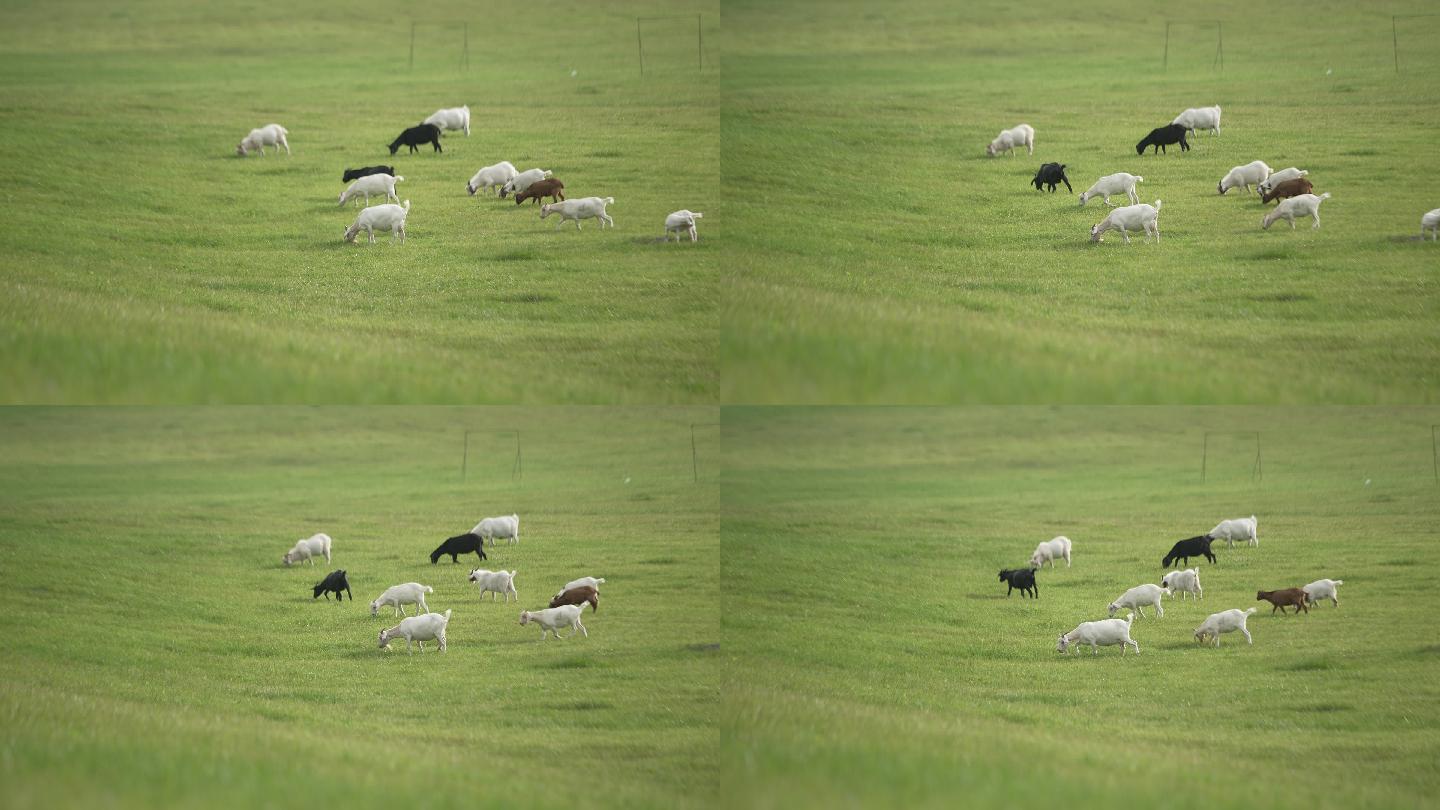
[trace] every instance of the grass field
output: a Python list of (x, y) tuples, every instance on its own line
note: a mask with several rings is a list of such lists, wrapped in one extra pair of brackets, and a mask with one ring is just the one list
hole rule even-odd
[[(190, 3), (165, 0), (112, 4), (85, 0), (74, 3), (9, 2), (0, 41), (0, 150), (9, 224), (0, 233), (0, 378), (0, 401), (15, 403), (344, 403), (710, 403), (717, 397), (719, 211), (718, 3), (511, 3), (485, 6), (442, 0), (409, 10), (374, 0), (343, 6), (309, 2)], [(466, 194), (465, 184), (478, 168), (503, 160), (551, 169), (572, 196), (614, 196), (615, 231), (555, 232), (534, 208)], [(392, 163), (405, 179), (398, 192), (412, 201), (408, 245), (356, 247), (340, 239), (357, 212), (336, 208), (343, 168)], [(387, 143), (438, 108), (463, 104), (472, 109), (472, 134), (449, 133), (442, 153), (388, 156)], [(234, 148), (250, 129), (273, 121), (288, 127), (294, 156), (240, 159)], [(659, 245), (664, 215), (681, 207), (708, 213), (699, 245)], [(421, 21), (469, 21), (469, 70), (461, 72), (462, 40), (458, 24), (421, 25), (411, 71), (410, 15)], [(646, 76), (638, 72), (634, 17), (661, 13), (681, 18), (646, 22)], [(705, 71), (697, 70), (696, 13), (707, 27)]]
[[(1195, 10), (1157, 3), (984, 3), (749, 2), (726, 3), (722, 126), (729, 235), (721, 360), (726, 403), (1434, 403), (1440, 356), (1440, 253), (1417, 240), (1420, 216), (1440, 203), (1430, 183), (1414, 181), (1439, 125), (1440, 16), (1399, 22), (1399, 74), (1392, 53), (1391, 14), (1435, 12), (1429, 3), (1310, 3), (1299, 13), (1257, 11), (1253, 4), (1222, 0)], [(1097, 200), (1081, 210), (1073, 195), (1038, 193), (1028, 183), (1040, 163), (1063, 162), (1078, 194), (1102, 175), (1124, 170), (1144, 177), (1142, 201), (1163, 200), (1160, 245), (1089, 244), (1088, 229), (1105, 215)], [(1261, 204), (1236, 192), (1218, 197), (1216, 184), (1231, 167), (1254, 160), (1308, 169), (1317, 191), (1335, 195), (1322, 206), (1322, 231), (1260, 230)], [(1137, 157), (1134, 144), (1186, 108), (1213, 104), (1224, 108), (1221, 136), (1199, 135), (1190, 153)], [(983, 150), (998, 131), (1024, 121), (1037, 129), (1036, 154), (988, 158)], [(1224, 71), (1217, 70), (1215, 29), (1174, 28), (1166, 73), (1161, 68), (1166, 19), (1222, 20)]]
[[(1256, 808), (1260, 807), (1434, 807), (1440, 782), (1440, 647), (1433, 638), (1429, 567), (1439, 506), (1429, 426), (1440, 422), (1436, 409), (1003, 408), (999, 409), (725, 409), (722, 534), (727, 662), (732, 670), (765, 676), (730, 680), (723, 695), (722, 776), (736, 807), (871, 806)], [(1203, 603), (1168, 603), (1164, 619), (1138, 618), (1133, 633), (1142, 653), (1059, 656), (1055, 638), (1085, 620), (1104, 618), (1106, 605), (1128, 587), (1161, 577), (1160, 558), (1174, 540), (1209, 530), (1219, 519), (1255, 513), (1259, 519), (1259, 548), (1218, 549), (1218, 565), (1202, 564)], [(1252, 615), (1253, 647), (1231, 633), (1217, 650), (1196, 647), (1191, 632), (1211, 611), (1256, 605), (1255, 590), (1302, 585), (1320, 577), (1344, 579), (1338, 609), (1325, 604), (1304, 616)], [(1006, 598), (996, 570), (1022, 565), (1038, 542), (1063, 533), (1074, 541), (1073, 566), (1039, 574), (1040, 599)], [(1261, 432), (1261, 480), (1253, 480), (1255, 441), (1223, 431)], [(1204, 432), (1212, 430), (1206, 483), (1200, 483)]]
[[(597, 409), (223, 408), (179, 409), (11, 409), (0, 413), (0, 562), (12, 619), (0, 668), (0, 805), (7, 807), (562, 807), (588, 795), (598, 807), (704, 807), (715, 800), (718, 696), (718, 430), (714, 408)], [(516, 569), (520, 604), (481, 603), (465, 579), (470, 566), (428, 562), (433, 547), (486, 514), (520, 513), (521, 544), (492, 550), (487, 567)], [(412, 580), (432, 585), (431, 610), (453, 609), (447, 654), (386, 654), (377, 648), (378, 631), (395, 620), (370, 617), (367, 603), (391, 584)], [(538, 630), (516, 624), (520, 608), (539, 609), (559, 585), (582, 574), (606, 577), (599, 611), (584, 617), (590, 638), (540, 642)], [(333, 535), (334, 567), (348, 570), (357, 603), (313, 601), (310, 588), (328, 568), (283, 568), (279, 558), (295, 539), (319, 530)], [(521, 431), (523, 479), (512, 479), (515, 438), (507, 430)], [(462, 436), (471, 429), (467, 481), (460, 481)], [(697, 425), (693, 468), (689, 425)]]

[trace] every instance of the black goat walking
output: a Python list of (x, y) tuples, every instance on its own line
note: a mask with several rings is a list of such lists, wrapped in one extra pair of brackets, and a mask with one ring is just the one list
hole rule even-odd
[(432, 564), (437, 563), (439, 558), (447, 554), (452, 556), (452, 563), (458, 563), (458, 558), (460, 554), (476, 553), (481, 561), (488, 558), (483, 549), (483, 541), (477, 534), (469, 533), (446, 539), (443, 543), (432, 552), (431, 557)]
[(341, 569), (332, 572), (313, 588), (313, 598), (317, 598), (323, 593), (329, 602), (329, 592), (335, 592), (337, 601), (343, 601), (342, 591), (350, 596), (353, 602), (353, 593), (350, 593), (350, 588), (345, 570)]
[(1018, 589), (1022, 591), (1022, 599), (1028, 590), (1034, 598), (1038, 599), (1038, 587), (1035, 580), (1035, 569), (1026, 568), (1024, 569), (1008, 569), (999, 571), (999, 580), (1007, 582), (1007, 599), (1011, 594), (1013, 590)]
[(1056, 192), (1057, 182), (1063, 182), (1069, 192), (1073, 193), (1073, 189), (1065, 173), (1065, 164), (1052, 163), (1041, 164), (1032, 182), (1037, 191), (1043, 190), (1041, 186), (1048, 184), (1050, 193)]
[(408, 146), (411, 154), (418, 151), (417, 146), (426, 143), (432, 143), (435, 152), (443, 152), (440, 143), (440, 129), (433, 124), (422, 124), (405, 130), (389, 145), (390, 155), (396, 154), (400, 146)]
[(1176, 543), (1162, 561), (1162, 567), (1169, 568), (1175, 560), (1183, 560), (1187, 566), (1189, 557), (1204, 556), (1212, 564), (1216, 563), (1216, 559), (1211, 550), (1211, 544), (1214, 538), (1208, 535), (1203, 535), (1186, 539)]
[(1187, 129), (1182, 125), (1178, 124), (1173, 124), (1154, 129), (1136, 145), (1137, 154), (1143, 155), (1146, 146), (1153, 146), (1156, 153), (1164, 151), (1166, 146), (1178, 143), (1181, 147), (1182, 152), (1190, 149), (1186, 140)]

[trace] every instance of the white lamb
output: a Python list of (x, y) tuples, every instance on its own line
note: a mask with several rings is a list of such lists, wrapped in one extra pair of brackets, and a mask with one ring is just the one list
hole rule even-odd
[(365, 205), (369, 205), (371, 195), (379, 196), (385, 199), (393, 199), (398, 203), (399, 199), (395, 192), (395, 183), (406, 179), (402, 176), (393, 176), (386, 174), (376, 174), (358, 178), (339, 196), (339, 206), (344, 206), (347, 201), (358, 200), (363, 196)]
[(542, 630), (542, 641), (546, 640), (548, 632), (553, 632), (557, 639), (566, 638), (559, 635), (559, 629), (563, 627), (572, 627), (571, 638), (578, 632), (588, 638), (588, 632), (581, 622), (581, 605), (565, 605), (533, 612), (523, 610), (518, 623), (522, 626), (532, 622), (539, 624)]
[(1256, 517), (1253, 515), (1248, 518), (1242, 518), (1223, 520), (1207, 534), (1214, 540), (1225, 540), (1228, 548), (1233, 548), (1234, 541), (1246, 541), (1249, 546), (1258, 546), (1258, 523)]
[(1152, 605), (1155, 609), (1157, 617), (1163, 617), (1162, 597), (1170, 591), (1160, 586), (1148, 583), (1133, 587), (1128, 590), (1108, 606), (1109, 615), (1113, 617), (1121, 608), (1131, 608), (1143, 618), (1143, 605)]
[(398, 235), (402, 244), (405, 240), (405, 223), (410, 207), (410, 200), (405, 200), (403, 206), (392, 204), (384, 204), (368, 207), (361, 211), (355, 222), (346, 231), (344, 237), (346, 242), (354, 242), (359, 232), (363, 230), (368, 233), (370, 245), (375, 243), (374, 231), (391, 231), (391, 242)]
[(1103, 201), (1107, 206), (1114, 207), (1109, 199), (1111, 195), (1126, 194), (1131, 203), (1135, 204), (1140, 201), (1135, 187), (1137, 183), (1143, 182), (1143, 177), (1121, 172), (1102, 177), (1089, 189), (1079, 195), (1079, 205), (1083, 207), (1089, 199), (1099, 196), (1103, 197)]
[(1246, 626), (1247, 617), (1257, 611), (1254, 607), (1244, 610), (1232, 609), (1212, 614), (1195, 630), (1194, 636), (1197, 642), (1204, 643), (1208, 637), (1213, 637), (1216, 647), (1220, 646), (1220, 634), (1238, 630), (1245, 636), (1248, 644), (1253, 644), (1253, 640)]
[(1120, 230), (1126, 246), (1130, 244), (1128, 231), (1144, 229), (1147, 243), (1153, 233), (1157, 245), (1160, 238), (1158, 227), (1158, 215), (1163, 202), (1157, 199), (1154, 205), (1142, 204), (1119, 207), (1110, 212), (1104, 220), (1092, 227), (1090, 234), (1092, 243), (1102, 241), (1101, 235), (1109, 230)]
[(389, 640), (403, 636), (407, 643), (407, 653), (411, 653), (411, 641), (419, 643), (422, 654), (424, 650), (423, 641), (428, 640), (438, 641), (440, 652), (446, 652), (446, 630), (452, 611), (447, 609), (444, 614), (428, 613), (406, 618), (396, 627), (382, 630), (379, 635), (379, 648), (389, 650)]
[(692, 242), (698, 241), (698, 237), (695, 220), (703, 217), (703, 213), (680, 210), (667, 215), (665, 222), (665, 241), (669, 241), (670, 235), (674, 232), (676, 244), (680, 244), (682, 232), (688, 232)]
[(506, 539), (511, 546), (519, 542), (518, 536), (519, 524), (518, 513), (508, 516), (490, 517), (484, 518), (472, 529), (471, 533), (479, 537), (482, 542), (488, 541), (493, 548), (497, 539)]
[(435, 125), (443, 130), (463, 130), (467, 138), (470, 133), (470, 114), (468, 106), (440, 109), (426, 118), (422, 123)]
[(492, 592), (492, 602), (498, 594), (508, 603), (513, 596), (518, 603), (518, 595), (514, 583), (516, 571), (490, 571), (483, 569), (473, 569), (468, 577), (468, 581), (476, 583), (481, 599), (486, 592)]
[(1035, 135), (1035, 130), (1027, 124), (1022, 123), (1013, 128), (1002, 131), (986, 148), (987, 155), (994, 156), (1002, 152), (1008, 152), (1019, 146), (1026, 146), (1029, 154), (1033, 155)]
[(1321, 203), (1332, 196), (1328, 191), (1320, 195), (1310, 194), (1303, 194), (1283, 200), (1277, 205), (1276, 209), (1270, 212), (1262, 218), (1262, 229), (1267, 230), (1274, 221), (1281, 219), (1286, 219), (1293, 231), (1295, 228), (1294, 221), (1296, 217), (1311, 216), (1313, 220), (1312, 229), (1320, 229), (1320, 220), (1318, 212)]
[(433, 593), (433, 588), (414, 582), (410, 582), (390, 587), (371, 603), (372, 616), (378, 615), (379, 608), (385, 606), (393, 606), (396, 616), (404, 614), (403, 605), (417, 604), (417, 616), (429, 612), (423, 595), (427, 593)]
[(1307, 602), (1313, 603), (1327, 598), (1331, 599), (1335, 607), (1338, 607), (1338, 597), (1336, 587), (1343, 584), (1343, 580), (1320, 579), (1302, 587), (1305, 592)]
[(1188, 131), (1194, 133), (1198, 130), (1209, 130), (1218, 135), (1220, 132), (1221, 108), (1217, 105), (1209, 107), (1187, 109), (1175, 118), (1171, 123), (1185, 126)]
[(1030, 560), (1031, 565), (1038, 568), (1048, 561), (1054, 568), (1054, 559), (1063, 558), (1067, 564), (1067, 569), (1071, 564), (1071, 551), (1072, 543), (1067, 537), (1058, 536), (1049, 541), (1041, 542), (1037, 547)]
[(1431, 236), (1431, 241), (1435, 241), (1440, 240), (1440, 220), (1440, 207), (1429, 212), (1422, 216), (1421, 225), (1421, 239), (1424, 240), (1427, 229)]
[(1203, 599), (1203, 589), (1200, 582), (1198, 569), (1186, 569), (1182, 571), (1173, 571), (1166, 574), (1162, 579), (1161, 587), (1167, 588), (1172, 599), (1176, 592), (1182, 593), (1182, 601), (1187, 594), (1197, 599)]
[(574, 220), (577, 226), (577, 230), (581, 230), (581, 219), (599, 218), (602, 231), (607, 223), (610, 227), (615, 228), (613, 220), (606, 212), (606, 205), (615, 203), (613, 197), (588, 197), (563, 200), (557, 203), (542, 204), (540, 218), (544, 219), (553, 213), (561, 215), (557, 226), (558, 230), (567, 220)]
[(1092, 655), (1098, 654), (1098, 646), (1120, 645), (1122, 657), (1126, 645), (1133, 646), (1137, 655), (1139, 654), (1138, 644), (1129, 635), (1134, 616), (1133, 612), (1124, 619), (1108, 619), (1082, 623), (1070, 632), (1059, 636), (1057, 651), (1065, 654), (1071, 646), (1082, 646), (1088, 643), (1092, 648)]
[(1217, 185), (1218, 192), (1223, 195), (1229, 190), (1235, 188), (1243, 188), (1247, 195), (1251, 190), (1249, 186), (1253, 185), (1257, 187), (1271, 176), (1271, 168), (1263, 161), (1257, 160), (1244, 165), (1233, 167)]
[(478, 190), (494, 188), (498, 196), (501, 187), (513, 178), (517, 176), (518, 172), (513, 165), (506, 160), (493, 165), (484, 167), (473, 176), (467, 185), (467, 192), (473, 196)]
[(1303, 177), (1308, 175), (1308, 171), (1299, 169), (1295, 167), (1288, 167), (1288, 168), (1273, 172), (1264, 180), (1260, 182), (1257, 188), (1262, 195), (1267, 193), (1275, 186), (1288, 180)]
[(331, 562), (331, 552), (332, 540), (327, 534), (318, 533), (309, 538), (298, 540), (292, 549), (282, 557), (283, 563), (288, 566), (297, 562), (309, 561), (313, 567), (314, 563), (314, 557), (323, 555), (327, 563)]
[(279, 147), (283, 147), (289, 156), (290, 150), (286, 137), (288, 130), (277, 124), (271, 124), (253, 130), (237, 145), (237, 154), (242, 157), (247, 156), (250, 150), (258, 149), (261, 155), (265, 155), (264, 146), (275, 146), (278, 154)]
[(499, 195), (501, 197), (527, 190), (531, 184), (552, 176), (552, 171), (537, 168), (518, 173), (507, 181), (503, 183)]

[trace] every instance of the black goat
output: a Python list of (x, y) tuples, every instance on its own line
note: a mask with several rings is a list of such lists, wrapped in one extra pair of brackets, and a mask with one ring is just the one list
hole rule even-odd
[(1022, 599), (1029, 590), (1034, 598), (1038, 599), (1038, 587), (1035, 580), (1035, 569), (1031, 568), (1019, 569), (1000, 570), (998, 580), (1007, 582), (1007, 599), (1015, 588), (1022, 591)]
[(1056, 192), (1057, 182), (1064, 182), (1069, 192), (1074, 192), (1065, 174), (1065, 164), (1051, 163), (1046, 163), (1041, 165), (1032, 182), (1037, 191), (1042, 190), (1042, 185), (1048, 184), (1050, 193)]
[(408, 146), (411, 154), (418, 151), (417, 147), (422, 144), (431, 143), (435, 152), (443, 152), (440, 143), (440, 129), (432, 124), (422, 124), (405, 130), (389, 145), (390, 155), (396, 154), (400, 146)]
[(488, 559), (483, 549), (483, 541), (478, 535), (471, 533), (461, 535), (449, 538), (433, 551), (431, 555), (432, 564), (437, 563), (439, 558), (447, 554), (452, 556), (452, 563), (458, 563), (459, 554), (477, 553), (480, 560)]
[(1187, 566), (1189, 557), (1198, 557), (1203, 555), (1212, 564), (1216, 563), (1216, 559), (1211, 550), (1211, 544), (1214, 538), (1209, 535), (1203, 535), (1186, 539), (1176, 543), (1162, 561), (1162, 567), (1169, 568), (1175, 560), (1183, 560)]
[(1164, 150), (1166, 146), (1178, 143), (1183, 151), (1188, 151), (1189, 147), (1186, 139), (1187, 129), (1181, 124), (1173, 124), (1154, 129), (1141, 141), (1136, 146), (1137, 154), (1143, 155), (1144, 149), (1148, 146), (1154, 146), (1156, 154)]
[(350, 593), (350, 588), (345, 570), (341, 569), (332, 572), (313, 588), (314, 593), (312, 598), (317, 598), (324, 592), (328, 602), (330, 592), (334, 592), (338, 601), (343, 601), (342, 591), (350, 595), (352, 602), (354, 593)]
[(348, 183), (362, 177), (377, 174), (387, 174), (393, 176), (395, 175), (394, 167), (389, 166), (378, 165), (356, 169), (346, 169), (343, 174), (342, 182)]

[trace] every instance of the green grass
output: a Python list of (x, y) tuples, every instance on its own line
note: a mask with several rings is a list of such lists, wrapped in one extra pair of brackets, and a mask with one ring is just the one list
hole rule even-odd
[[(1207, 4), (1199, 17), (1224, 21), (1224, 71), (1214, 71), (1215, 32), (1174, 29), (1168, 72), (1161, 72), (1164, 21), (1177, 17), (1171, 4), (966, 3), (740, 2), (726, 4), (722, 131), (729, 234), (721, 355), (723, 401), (731, 403), (1433, 403), (1440, 364), (1440, 278), (1434, 246), (1418, 242), (1418, 219), (1436, 205), (1433, 189), (1416, 174), (1440, 121), (1434, 42), (1440, 18), (1413, 20), (1400, 26), (1401, 74), (1394, 72), (1389, 13), (1434, 11), (1424, 3), (1311, 3), (1303, 13), (1275, 13), (1233, 0)], [(1160, 245), (1122, 245), (1117, 234), (1091, 246), (1087, 230), (1105, 215), (1097, 202), (1081, 210), (1072, 195), (1039, 193), (1028, 184), (1040, 162), (1064, 162), (1077, 194), (1102, 175), (1124, 170), (1143, 176), (1142, 200), (1163, 199)], [(1253, 160), (1308, 169), (1318, 192), (1329, 191), (1321, 231), (1260, 230), (1261, 203), (1234, 192), (1220, 198), (1215, 186), (1230, 167)], [(1187, 107), (1211, 104), (1224, 108), (1221, 136), (1199, 135), (1190, 153), (1137, 157), (1133, 144)], [(1023, 121), (1037, 128), (1036, 154), (987, 158), (983, 149), (1000, 129)]]
[[(715, 408), (597, 409), (277, 408), (5, 409), (0, 418), (0, 560), (12, 621), (0, 667), (0, 775), (5, 807), (230, 807), (293, 806), (560, 807), (588, 795), (597, 806), (670, 808), (709, 805), (715, 798), (719, 694), (718, 433)], [(522, 543), (491, 550), (487, 567), (516, 569), (520, 604), (481, 603), (464, 579), (470, 566), (428, 562), (432, 547), (487, 514), (519, 512)], [(391, 584), (413, 580), (432, 585), (431, 609), (453, 609), (447, 654), (386, 654), (377, 648), (378, 631), (395, 620), (370, 617), (367, 603)], [(538, 630), (516, 624), (520, 608), (537, 609), (566, 581), (585, 574), (606, 577), (600, 611), (584, 616), (590, 638), (540, 642)], [(357, 602), (313, 601), (310, 588), (329, 568), (284, 568), (279, 558), (295, 539), (319, 530), (334, 537), (334, 567), (347, 569)], [(523, 480), (512, 480), (514, 438), (506, 430), (522, 435)], [(460, 481), (462, 431), (470, 429), (467, 481)], [(699, 482), (693, 481), (690, 424), (695, 423)]]
[[(116, 5), (89, 1), (67, 4), (11, 3), (0, 38), (0, 147), (8, 224), (0, 233), (5, 269), (0, 280), (0, 401), (15, 403), (445, 403), (706, 403), (718, 397), (717, 243), (725, 227), (718, 211), (705, 221), (703, 242), (679, 247), (658, 245), (664, 215), (678, 208), (715, 211), (719, 178), (718, 53), (710, 46), (705, 72), (696, 72), (695, 14), (703, 12), (709, 43), (718, 43), (718, 5), (704, 2), (673, 5), (686, 20), (647, 23), (645, 78), (636, 69), (634, 16), (656, 12), (653, 4), (512, 3), (488, 8), (443, 0), (413, 11), (419, 20), (470, 20), (469, 72), (458, 71), (462, 42), (454, 26), (418, 29), (414, 71), (409, 71), (409, 12), (378, 0), (343, 7), (311, 2), (192, 3), (158, 0)], [(616, 230), (557, 231), (531, 206), (466, 194), (464, 185), (478, 168), (503, 160), (551, 169), (572, 196), (613, 196)], [(340, 237), (357, 212), (336, 207), (344, 167), (395, 164), (401, 197), (412, 200), (408, 245), (347, 246)], [(388, 155), (387, 143), (437, 108), (470, 104), (473, 134), (448, 133), (442, 153)], [(289, 128), (293, 157), (238, 158), (234, 147), (252, 127), (275, 121)]]
[[(1271, 806), (1434, 807), (1440, 782), (1440, 646), (1433, 637), (1429, 569), (1440, 502), (1432, 468), (1430, 425), (1440, 422), (1436, 409), (976, 408), (944, 409), (725, 409), (722, 535), (727, 663), (736, 672), (764, 674), (730, 681), (723, 695), (722, 774), (733, 807), (872, 806), (1253, 808)], [(1218, 565), (1201, 564), (1205, 601), (1167, 603), (1166, 617), (1138, 619), (1133, 632), (1142, 654), (1056, 655), (1056, 636), (1087, 620), (1105, 617), (1105, 606), (1128, 587), (1160, 579), (1160, 558), (1174, 540), (1206, 531), (1220, 519), (1255, 513), (1259, 519), (1259, 548), (1218, 549)], [(1255, 605), (1254, 591), (1300, 585), (1321, 577), (1343, 579), (1339, 609), (1323, 604), (1306, 616), (1252, 616), (1253, 647), (1231, 633), (1217, 650), (1195, 646), (1191, 632), (1211, 611)], [(1022, 565), (1038, 542), (1063, 533), (1074, 541), (1073, 566), (1039, 574), (1040, 599), (1006, 598), (997, 570)], [(1254, 440), (1218, 432), (1260, 430), (1263, 481), (1252, 481)], [(1199, 481), (1204, 432), (1212, 431), (1205, 484)]]

